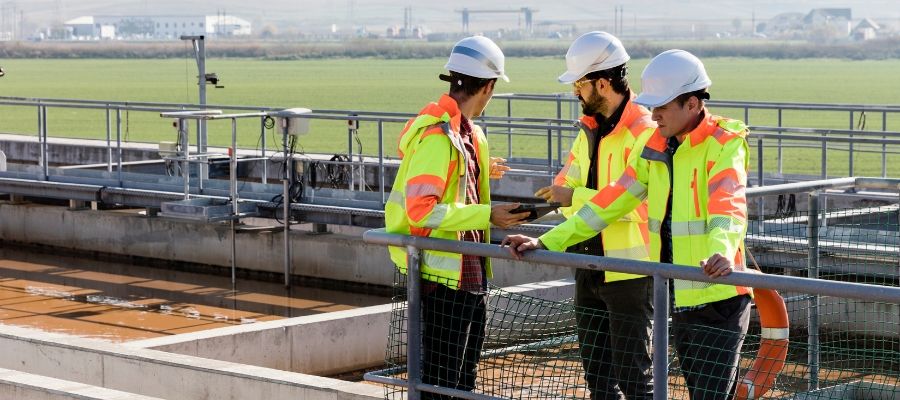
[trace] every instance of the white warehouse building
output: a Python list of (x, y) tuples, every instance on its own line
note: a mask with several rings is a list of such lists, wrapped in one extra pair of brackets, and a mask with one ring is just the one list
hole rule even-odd
[(65, 25), (73, 38), (90, 39), (112, 39), (119, 38), (142, 39), (177, 39), (183, 35), (234, 36), (245, 36), (251, 34), (251, 23), (245, 20), (231, 15), (208, 15), (206, 16), (83, 16), (67, 21)]

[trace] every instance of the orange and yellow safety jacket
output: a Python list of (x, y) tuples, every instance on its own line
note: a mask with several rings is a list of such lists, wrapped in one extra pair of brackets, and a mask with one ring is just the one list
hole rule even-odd
[[(479, 204), (465, 204), (467, 164), (467, 155), (459, 133), (462, 116), (456, 101), (445, 93), (437, 103), (430, 103), (421, 110), (418, 116), (409, 120), (401, 134), (398, 150), (402, 160), (385, 208), (386, 231), (392, 233), (455, 240), (459, 240), (463, 232), (471, 230), (483, 230), (485, 243), (490, 240), (490, 221), (489, 156), (486, 138), (480, 127), (474, 124), (472, 134), (481, 173), (478, 182)], [(421, 272), (424, 279), (458, 289), (459, 285), (462, 259), (461, 254), (430, 250), (424, 250), (422, 258)], [(404, 248), (389, 247), (390, 257), (402, 274), (406, 274), (407, 254)], [(486, 259), (485, 264), (488, 279), (492, 277), (490, 261)]]
[[(647, 199), (648, 205), (651, 260), (660, 260), (661, 240), (660, 232), (670, 192), (672, 190), (671, 223), (673, 262), (680, 265), (699, 267), (699, 262), (718, 253), (732, 260), (737, 270), (745, 270), (743, 241), (746, 230), (747, 210), (745, 192), (748, 162), (747, 129), (743, 122), (710, 115), (704, 109), (704, 117), (698, 126), (686, 135), (684, 142), (679, 145), (671, 161), (674, 170), (669, 172), (665, 138), (656, 131), (649, 139), (638, 157), (633, 158), (623, 174), (613, 183), (602, 189), (571, 218), (539, 238), (544, 246), (551, 250), (561, 250), (572, 244), (580, 242), (605, 229)], [(751, 292), (750, 288), (745, 287), (680, 280), (675, 280), (675, 306), (686, 307), (710, 303)], [(670, 172), (672, 176), (671, 188), (669, 177)]]
[[(618, 124), (597, 143), (596, 169), (597, 177), (597, 188), (604, 188), (623, 173), (631, 157), (636, 157), (639, 153), (633, 149), (646, 141), (656, 128), (648, 110), (633, 102), (628, 98)], [(572, 205), (561, 210), (568, 219), (584, 205), (597, 195), (598, 190), (587, 188), (587, 184), (591, 161), (590, 137), (597, 137), (599, 125), (593, 116), (583, 116), (577, 124), (580, 130), (572, 146), (567, 162), (554, 181), (555, 185), (565, 186), (573, 189)], [(646, 202), (609, 225), (603, 233), (603, 250), (605, 256), (641, 260), (649, 260)], [(606, 282), (618, 281), (643, 277), (638, 275), (608, 271), (604, 274)], [(570, 229), (575, 226), (569, 225), (565, 229)]]

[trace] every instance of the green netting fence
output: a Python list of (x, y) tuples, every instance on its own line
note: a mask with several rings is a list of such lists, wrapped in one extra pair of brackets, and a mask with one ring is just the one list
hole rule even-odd
[[(900, 399), (900, 305), (783, 291), (791, 324), (787, 359), (772, 388), (761, 398), (811, 399)], [(576, 326), (576, 311), (604, 322), (612, 318), (629, 318), (600, 310), (576, 309), (572, 300), (551, 301), (491, 286), (485, 297), (486, 320), (483, 338), (478, 335), (479, 327), (467, 327), (476, 332), (460, 348), (459, 337), (442, 337), (430, 344), (437, 352), (463, 354), (472, 340), (483, 340), (472, 392), (493, 397), (519, 399), (590, 399), (582, 362), (581, 347), (590, 348), (596, 358), (609, 357), (609, 346), (603, 343), (586, 343), (580, 346)], [(817, 242), (808, 239), (809, 214), (784, 207), (761, 221), (757, 218), (750, 220), (746, 245), (755, 260), (766, 273), (799, 276), (897, 287), (900, 265), (898, 227), (898, 208), (895, 204), (862, 209), (824, 210), (818, 213), (819, 236)], [(406, 379), (407, 320), (405, 276), (397, 274), (385, 370), (381, 373), (397, 378)], [(740, 355), (738, 378), (742, 377), (757, 357), (761, 328), (754, 309)], [(679, 361), (670, 337), (668, 364), (668, 398), (690, 399)], [(458, 304), (445, 298), (425, 311), (442, 315), (435, 323), (443, 329), (454, 325), (448, 316), (459, 313)], [(728, 334), (714, 329), (681, 327), (703, 335), (709, 351), (716, 351), (717, 336)], [(405, 387), (386, 386), (386, 399), (405, 399)], [(431, 360), (439, 368), (467, 364), (460, 359), (452, 360), (445, 357)], [(816, 266), (810, 271), (810, 254), (818, 254)], [(422, 393), (423, 398), (443, 398), (429, 393)], [(618, 382), (622, 388), (630, 383), (622, 378)], [(707, 398), (727, 398), (726, 394), (716, 394)], [(426, 285), (423, 291), (434, 291), (433, 287)], [(466, 370), (449, 372), (466, 375)], [(438, 375), (448, 371), (431, 370)]]

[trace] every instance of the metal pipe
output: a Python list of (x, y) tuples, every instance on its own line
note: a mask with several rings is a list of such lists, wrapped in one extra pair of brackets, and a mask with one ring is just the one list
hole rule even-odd
[[(507, 160), (512, 160), (512, 128), (508, 126), (507, 131)], [(512, 100), (510, 97), (507, 101), (507, 117), (512, 118)]]
[(548, 172), (550, 175), (550, 180), (549, 184), (552, 185), (553, 183), (553, 179), (554, 173), (553, 169), (552, 144), (552, 130), (548, 128), (547, 133), (547, 162)]
[[(853, 186), (859, 186), (861, 181), (866, 182), (865, 178), (851, 178), (839, 178), (824, 180), (800, 182), (790, 183), (749, 188), (745, 191), (748, 197), (756, 197), (770, 195), (786, 194), (816, 190), (838, 188)], [(870, 183), (867, 187), (874, 185), (874, 181)]]
[[(199, 95), (199, 101), (201, 108), (205, 109), (207, 104), (206, 71), (206, 62), (205, 37), (202, 35), (193, 41), (197, 46), (197, 58), (199, 77), (198, 75)], [(208, 134), (206, 121), (200, 120), (198, 123), (199, 136), (197, 145), (199, 154), (206, 154), (208, 151)], [(202, 194), (202, 183), (204, 179), (208, 179), (208, 165), (201, 163), (198, 169), (198, 178), (200, 191)]]
[(420, 271), (422, 251), (411, 245), (406, 247), (408, 256), (407, 275), (407, 364), (408, 389), (407, 400), (421, 400), (421, 395), (418, 386), (421, 381), (421, 368), (422, 346), (421, 335), (422, 331), (421, 324), (421, 306)]
[(190, 198), (190, 173), (189, 150), (189, 138), (187, 128), (188, 122), (183, 119), (178, 119), (179, 133), (179, 140), (181, 141), (182, 153), (184, 158), (182, 162), (182, 174), (184, 190), (184, 199), (187, 200)]
[(40, 113), (42, 131), (40, 133), (43, 139), (40, 143), (41, 160), (42, 158), (41, 169), (42, 178), (45, 182), (49, 180), (49, 167), (50, 159), (49, 161), (48, 142), (47, 111), (47, 106), (41, 106), (42, 110), (41, 115)]
[[(782, 145), (782, 139), (779, 134), (777, 142), (777, 166), (779, 174), (783, 174), (783, 168)], [(783, 126), (782, 110), (780, 107), (777, 112), (777, 125), (779, 128)]]
[(107, 173), (112, 174), (112, 157), (111, 134), (111, 126), (110, 119), (111, 115), (109, 105), (108, 103), (105, 111), (106, 119), (105, 123), (106, 127), (107, 165)]
[(239, 216), (239, 200), (237, 190), (237, 151), (236, 147), (237, 141), (237, 119), (231, 119), (231, 147), (229, 163), (230, 175), (229, 181), (230, 185), (230, 196), (232, 208), (231, 231), (231, 251), (232, 255), (231, 260), (231, 281), (233, 289), (236, 284), (236, 226)]
[[(208, 179), (208, 173), (204, 172), (207, 170), (208, 164), (207, 150), (205, 150), (205, 146), (201, 146), (200, 144), (203, 139), (203, 126), (205, 126), (205, 121), (201, 120), (197, 120), (197, 138), (198, 156), (197, 168), (198, 172), (197, 177), (198, 194), (202, 194), (204, 187), (204, 178)], [(187, 137), (187, 127), (185, 131)]]
[(827, 133), (823, 131), (821, 141), (821, 179), (827, 179)]
[[(290, 224), (291, 216), (290, 205), (291, 201), (290, 190), (293, 178), (292, 174), (293, 170), (293, 154), (289, 159), (288, 140), (288, 126), (285, 124), (282, 128), (282, 143), (284, 151), (284, 165), (285, 173), (283, 183), (283, 210), (284, 232), (284, 283), (285, 287), (290, 287), (290, 276), (292, 253), (290, 238)], [(286, 122), (286, 119), (281, 120)]]
[[(265, 125), (267, 117), (263, 116), (262, 115), (260, 123), (260, 129), (261, 153), (261, 157), (266, 158), (267, 154), (266, 130)], [(261, 182), (264, 184), (267, 184), (268, 176), (268, 161), (267, 159), (262, 162), (262, 178)]]
[(556, 166), (560, 168), (567, 162), (563, 160), (563, 156), (564, 152), (563, 145), (562, 130), (556, 129), (557, 136), (556, 134), (557, 140), (557, 161)]
[(116, 131), (117, 161), (117, 176), (119, 187), (124, 187), (123, 178), (122, 163), (123, 153), (121, 139), (122, 130), (121, 109), (117, 107), (116, 112)]
[[(848, 176), (853, 176), (854, 172), (854, 142), (852, 141), (853, 135), (852, 133), (849, 135), (851, 140), (849, 143), (848, 166)], [(849, 114), (850, 115), (849, 128), (852, 131), (854, 128), (854, 112), (851, 110)]]
[[(757, 158), (758, 156), (757, 165), (758, 170), (757, 174), (758, 176), (757, 187), (764, 187), (764, 143), (762, 138), (757, 138)], [(764, 197), (760, 197), (757, 203), (757, 209), (759, 224), (759, 232), (764, 233), (764, 223), (765, 201)]]
[[(813, 281), (800, 277), (769, 275), (762, 275), (746, 272), (734, 272), (725, 277), (709, 278), (699, 268), (659, 263), (539, 250), (533, 250), (523, 255), (522, 259), (531, 262), (593, 270), (604, 270), (651, 276), (657, 274), (667, 278), (740, 286), (757, 287), (841, 297), (893, 303), (900, 303), (900, 287), (893, 287), (834, 281)], [(418, 248), (436, 250), (494, 258), (514, 259), (508, 248), (487, 244), (390, 234), (380, 230), (369, 230), (362, 235), (365, 243), (404, 247), (413, 246)]]
[(385, 180), (384, 157), (383, 123), (380, 120), (377, 124), (378, 140), (378, 160), (379, 190), (382, 204), (386, 204), (385, 187)]
[[(887, 162), (887, 151), (886, 144), (882, 142), (882, 172), (881, 177), (887, 177), (887, 171), (886, 166)], [(882, 112), (882, 132), (887, 131), (887, 112)], [(887, 140), (887, 137), (883, 135), (883, 139)]]
[[(808, 299), (808, 355), (809, 377), (808, 391), (816, 390), (819, 386), (819, 367), (820, 363), (819, 342), (819, 295), (810, 295)], [(818, 280), (819, 264), (819, 246), (818, 242), (819, 230), (819, 195), (817, 191), (809, 194), (807, 232), (809, 248), (807, 276), (813, 284)]]
[(358, 120), (350, 119), (348, 122), (348, 147), (347, 158), (350, 163), (350, 171), (348, 179), (349, 190), (354, 190), (355, 182), (355, 169), (353, 165), (353, 135), (358, 123)]
[(661, 275), (653, 274), (653, 297), (654, 307), (653, 336), (652, 340), (653, 350), (653, 378), (654, 376), (653, 396), (654, 400), (668, 400), (668, 364), (667, 360), (668, 356), (668, 347), (669, 332), (668, 328), (669, 308), (669, 280)]

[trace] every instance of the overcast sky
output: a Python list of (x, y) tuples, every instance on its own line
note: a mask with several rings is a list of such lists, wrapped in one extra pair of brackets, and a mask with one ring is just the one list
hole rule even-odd
[[(69, 19), (85, 15), (163, 15), (206, 14), (215, 15), (217, 11), (223, 11), (257, 23), (268, 23), (296, 28), (300, 30), (330, 25), (369, 25), (382, 26), (403, 24), (403, 7), (412, 6), (413, 24), (424, 25), (437, 32), (444, 23), (454, 27), (460, 25), (460, 16), (453, 11), (465, 7), (472, 9), (515, 9), (526, 6), (536, 9), (535, 22), (570, 22), (585, 25), (595, 21), (611, 20), (614, 7), (621, 4), (624, 8), (624, 19), (694, 19), (701, 21), (720, 20), (731, 21), (737, 18), (749, 20), (754, 13), (758, 22), (784, 12), (807, 12), (813, 8), (832, 7), (851, 8), (855, 19), (866, 17), (876, 19), (900, 19), (900, 0), (843, 1), (839, 0), (761, 0), (757, 1), (663, 0), (596, 1), (572, 0), (557, 0), (552, 2), (528, 0), (513, 2), (506, 0), (419, 0), (414, 2), (409, 0), (266, 0), (258, 1), (236, 0), (20, 0), (0, 0), (4, 4), (13, 3), (29, 23), (44, 24), (55, 19)], [(491, 16), (490, 19), (517, 19), (515, 15), (505, 16)], [(489, 18), (485, 16), (473, 16), (472, 23)]]

